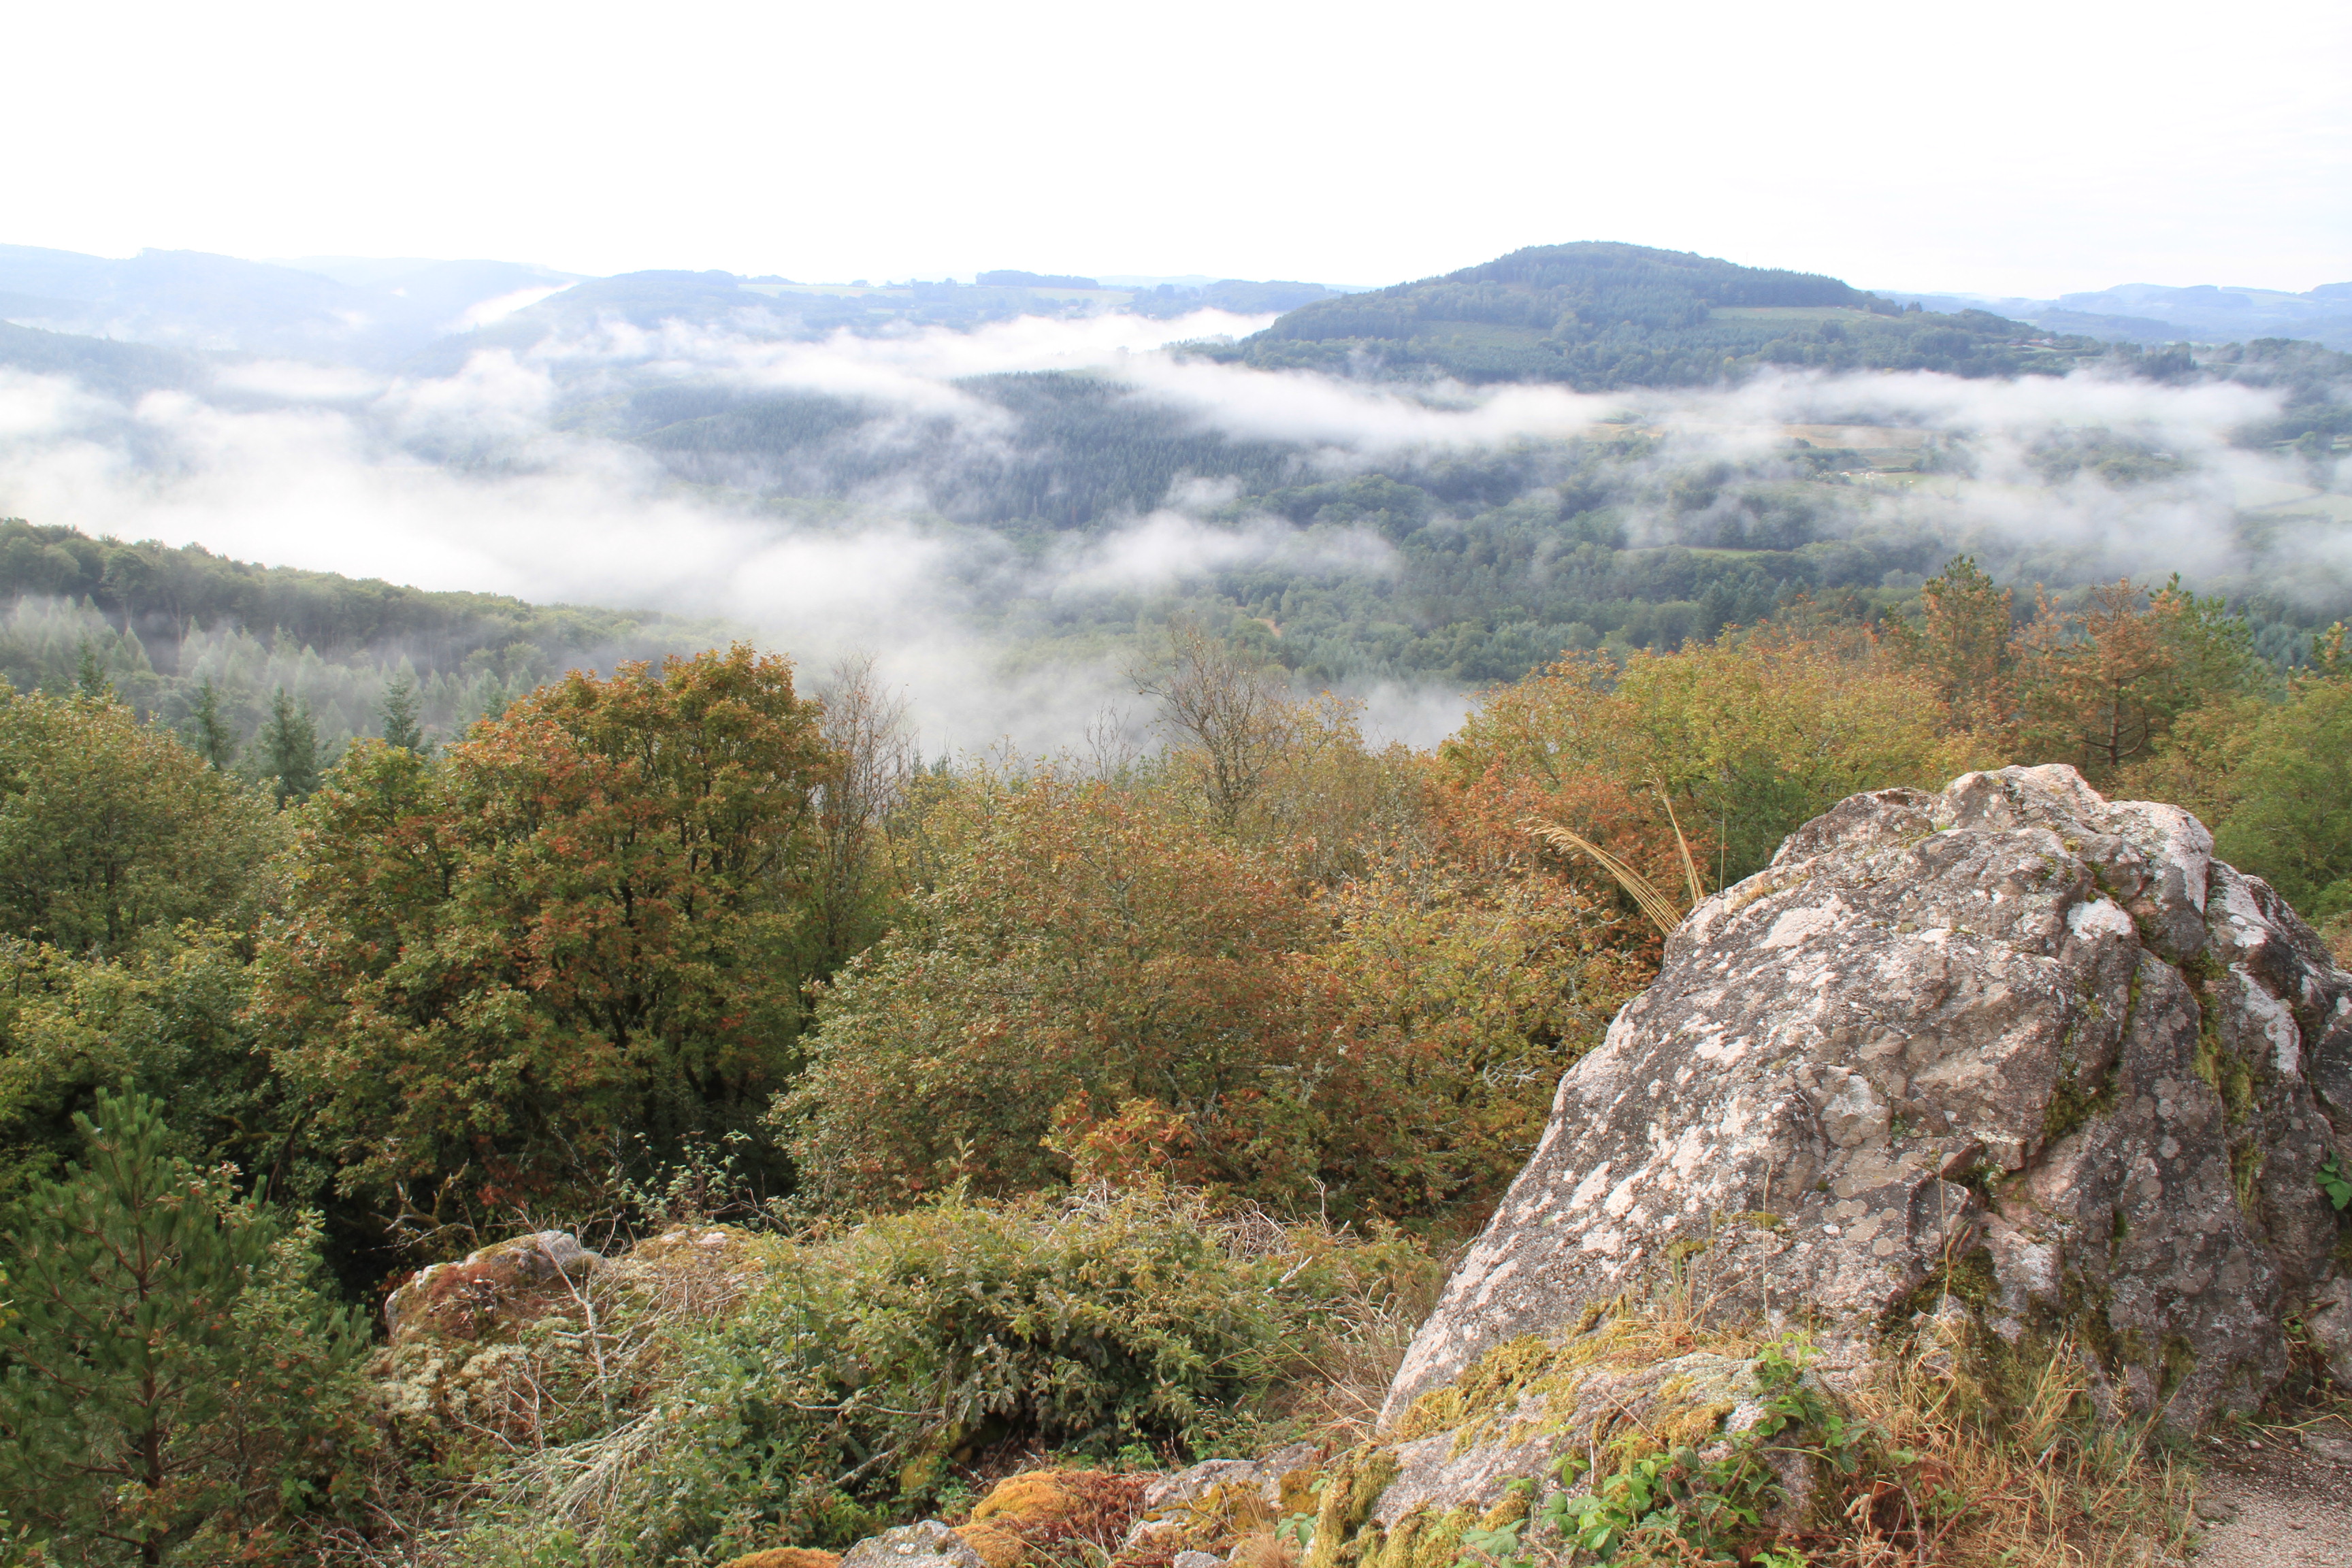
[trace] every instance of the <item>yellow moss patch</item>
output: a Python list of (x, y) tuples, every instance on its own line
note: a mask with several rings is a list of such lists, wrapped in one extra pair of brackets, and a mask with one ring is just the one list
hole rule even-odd
[(836, 1568), (841, 1560), (840, 1554), (812, 1548), (787, 1547), (765, 1550), (734, 1559), (723, 1564), (721, 1568)]
[(1663, 1415), (1657, 1423), (1658, 1436), (1666, 1447), (1699, 1447), (1717, 1435), (1722, 1420), (1737, 1408), (1737, 1401), (1719, 1399), (1706, 1404), (1683, 1407)]
[(1381, 1542), (1376, 1552), (1367, 1552), (1363, 1559), (1364, 1568), (1451, 1568), (1460, 1556), (1461, 1538), (1475, 1521), (1467, 1509), (1457, 1508), (1440, 1512), (1423, 1507), (1410, 1513)]
[(1002, 1481), (973, 1509), (970, 1521), (955, 1532), (992, 1568), (1014, 1568), (1049, 1554), (1049, 1549), (1073, 1540), (1109, 1542), (1124, 1532), (1139, 1507), (1145, 1479), (1092, 1471), (1043, 1470), (1019, 1473)]
[(1370, 1561), (1381, 1546), (1381, 1531), (1363, 1530), (1373, 1506), (1398, 1472), (1399, 1465), (1393, 1454), (1383, 1447), (1359, 1447), (1341, 1457), (1322, 1489), (1313, 1542), (1306, 1568), (1351, 1568)]

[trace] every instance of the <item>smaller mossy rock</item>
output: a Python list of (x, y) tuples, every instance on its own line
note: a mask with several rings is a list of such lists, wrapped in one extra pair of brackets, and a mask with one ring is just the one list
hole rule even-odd
[(970, 1520), (955, 1532), (992, 1568), (1012, 1568), (1055, 1554), (1055, 1549), (1075, 1540), (1099, 1542), (1118, 1539), (1127, 1531), (1139, 1509), (1148, 1483), (1146, 1478), (1101, 1472), (1050, 1469), (1018, 1473), (999, 1482), (973, 1510)]
[(518, 1345), (414, 1338), (379, 1350), (368, 1367), (377, 1400), (391, 1428), (409, 1443), (426, 1448), (437, 1447), (443, 1435), (459, 1433), (513, 1437), (525, 1436), (530, 1415), (531, 1358)]
[(678, 1226), (634, 1244), (626, 1252), (603, 1265), (614, 1283), (642, 1299), (645, 1307), (668, 1319), (707, 1320), (726, 1310), (758, 1279), (777, 1242), (735, 1226), (697, 1224)]
[[(1839, 1410), (1840, 1398), (1819, 1375), (1780, 1363), (1776, 1372), (1734, 1340), (1722, 1350), (1672, 1350), (1638, 1318), (1612, 1318), (1554, 1342), (1526, 1337), (1489, 1348), (1453, 1385), (1425, 1392), (1382, 1439), (1341, 1455), (1324, 1487), (1315, 1537), (1304, 1568), (1450, 1568), (1464, 1556), (1465, 1533), (1519, 1526), (1556, 1494), (1578, 1493), (1655, 1455), (1684, 1451), (1706, 1463), (1731, 1456), (1747, 1432), (1777, 1426), (1776, 1400), (1792, 1380), (1821, 1410)], [(1809, 1519), (1819, 1488), (1803, 1433), (1757, 1446), (1754, 1458), (1765, 1468), (1770, 1529), (1799, 1528)]]
[(838, 1568), (989, 1568), (985, 1560), (944, 1523), (934, 1519), (891, 1530), (856, 1542), (841, 1557)]
[(1318, 1512), (1323, 1449), (1302, 1442), (1251, 1460), (1213, 1459), (1151, 1480), (1142, 1493), (1139, 1517), (1127, 1534), (1123, 1552), (1153, 1553), (1173, 1550), (1229, 1551), (1240, 1539), (1268, 1531), (1284, 1518)]
[(764, 1550), (733, 1559), (723, 1564), (719, 1568), (837, 1568), (843, 1560), (840, 1554), (813, 1548), (783, 1547)]
[[(385, 1305), (388, 1336), (369, 1366), (386, 1419), (406, 1445), (450, 1457), (482, 1443), (540, 1444), (550, 1394), (559, 1405), (595, 1378), (611, 1377), (626, 1384), (659, 1355), (668, 1329), (719, 1316), (741, 1296), (766, 1264), (769, 1243), (734, 1227), (685, 1225), (645, 1239), (613, 1258), (601, 1258), (564, 1232), (548, 1231), (520, 1237), (423, 1270), (393, 1293)], [(598, 1361), (585, 1334), (592, 1319), (607, 1354)]]
[(394, 1346), (423, 1338), (448, 1341), (482, 1341), (508, 1337), (521, 1324), (577, 1305), (576, 1284), (603, 1261), (569, 1233), (550, 1230), (516, 1237), (478, 1250), (457, 1262), (430, 1265), (391, 1293), (384, 1309), (388, 1338)]

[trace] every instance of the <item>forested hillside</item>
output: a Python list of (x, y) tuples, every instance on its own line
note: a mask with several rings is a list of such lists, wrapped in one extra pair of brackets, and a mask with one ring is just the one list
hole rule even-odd
[(214, 760), (263, 768), (255, 740), (269, 728), (281, 692), (308, 728), (324, 766), (353, 735), (381, 734), (386, 689), (404, 681), (416, 724), (444, 739), (570, 668), (597, 668), (709, 642), (719, 627), (646, 612), (531, 604), (497, 595), (428, 592), (383, 582), (230, 560), (199, 547), (91, 539), (75, 530), (0, 518), (0, 670), (16, 689), (67, 694), (102, 682), (140, 711), (188, 732), (211, 724)]
[(1450, 376), (1467, 382), (1558, 381), (1586, 390), (1707, 384), (1769, 364), (1832, 369), (1934, 370), (1971, 376), (2057, 374), (2101, 350), (2095, 338), (2060, 338), (1981, 310), (1940, 314), (1911, 310), (1831, 279), (1621, 244), (1589, 242), (1529, 248), (1434, 279), (1305, 305), (1235, 345), (1201, 345), (1203, 356), (1261, 367)]

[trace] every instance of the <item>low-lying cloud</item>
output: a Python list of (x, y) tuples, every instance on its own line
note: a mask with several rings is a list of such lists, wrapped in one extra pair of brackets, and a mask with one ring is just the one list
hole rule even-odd
[[(1030, 546), (940, 517), (940, 491), (1012, 449), (1018, 416), (971, 378), (1028, 371), (1086, 372), (1182, 427), (1286, 449), (1298, 482), (1451, 455), (1602, 437), (1624, 448), (1610, 471), (1635, 543), (1688, 540), (1696, 514), (1653, 493), (1695, 464), (1731, 463), (1751, 477), (1812, 475), (1790, 433), (1805, 427), (1929, 444), (1950, 458), (1937, 473), (1891, 479), (1858, 463), (1839, 494), (1844, 528), (1920, 531), (2023, 562), (2060, 554), (2102, 569), (2218, 577), (2250, 567), (2239, 517), (2263, 506), (2281, 591), (2332, 592), (2352, 574), (2352, 515), (2319, 489), (2308, 458), (2232, 446), (2231, 433), (2277, 414), (2277, 394), (2219, 382), (2175, 386), (2100, 374), (1996, 383), (1931, 374), (1765, 375), (1734, 389), (1587, 395), (1545, 386), (1398, 385), (1216, 364), (1169, 353), (1171, 343), (1254, 330), (1263, 321), (1205, 311), (1168, 322), (1120, 315), (789, 342), (676, 323), (647, 329), (615, 321), (524, 349), (484, 349), (448, 376), (394, 376), (265, 360), (221, 367), (205, 392), (163, 391), (120, 401), (61, 378), (0, 370), (0, 514), (396, 582), (720, 616), (750, 626), (814, 667), (854, 647), (877, 651), (936, 746), (1066, 742), (1124, 687), (1113, 656), (1009, 676), (977, 612), (1008, 591), (1043, 604), (1171, 593), (1209, 573), (1255, 565), (1306, 577), (1391, 574), (1396, 551), (1377, 533), (1347, 524), (1297, 524), (1235, 508), (1234, 484), (1201, 476), (1099, 525)], [(871, 416), (838, 439), (877, 475), (817, 508), (688, 482), (656, 452), (595, 430), (598, 404), (661, 385), (839, 398)], [(2119, 485), (2089, 466), (2053, 478), (2050, 448), (2094, 431), (2147, 451), (2152, 474)], [(1391, 731), (1428, 741), (1463, 694), (1391, 687), (1374, 716)]]

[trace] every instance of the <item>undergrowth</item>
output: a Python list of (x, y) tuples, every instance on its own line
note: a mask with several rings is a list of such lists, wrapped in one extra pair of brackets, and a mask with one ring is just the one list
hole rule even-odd
[(744, 1248), (749, 1272), (722, 1312), (606, 1314), (605, 1342), (632, 1347), (600, 1401), (595, 1335), (560, 1317), (517, 1349), (572, 1357), (548, 1384), (571, 1390), (561, 1422), (532, 1427), (533, 1404), (509, 1405), (496, 1436), (440, 1456), (438, 1488), (388, 1502), (383, 1529), (335, 1543), (343, 1561), (494, 1565), (708, 1563), (772, 1545), (839, 1546), (904, 1520), (953, 1510), (975, 1474), (1008, 1452), (1139, 1470), (1211, 1455), (1252, 1452), (1299, 1431), (1360, 1424), (1436, 1285), (1437, 1265), (1403, 1236), (1276, 1220), (1254, 1208), (1216, 1208), (1195, 1194), (1094, 1189), (1052, 1202), (982, 1203), (950, 1198), (921, 1209)]

